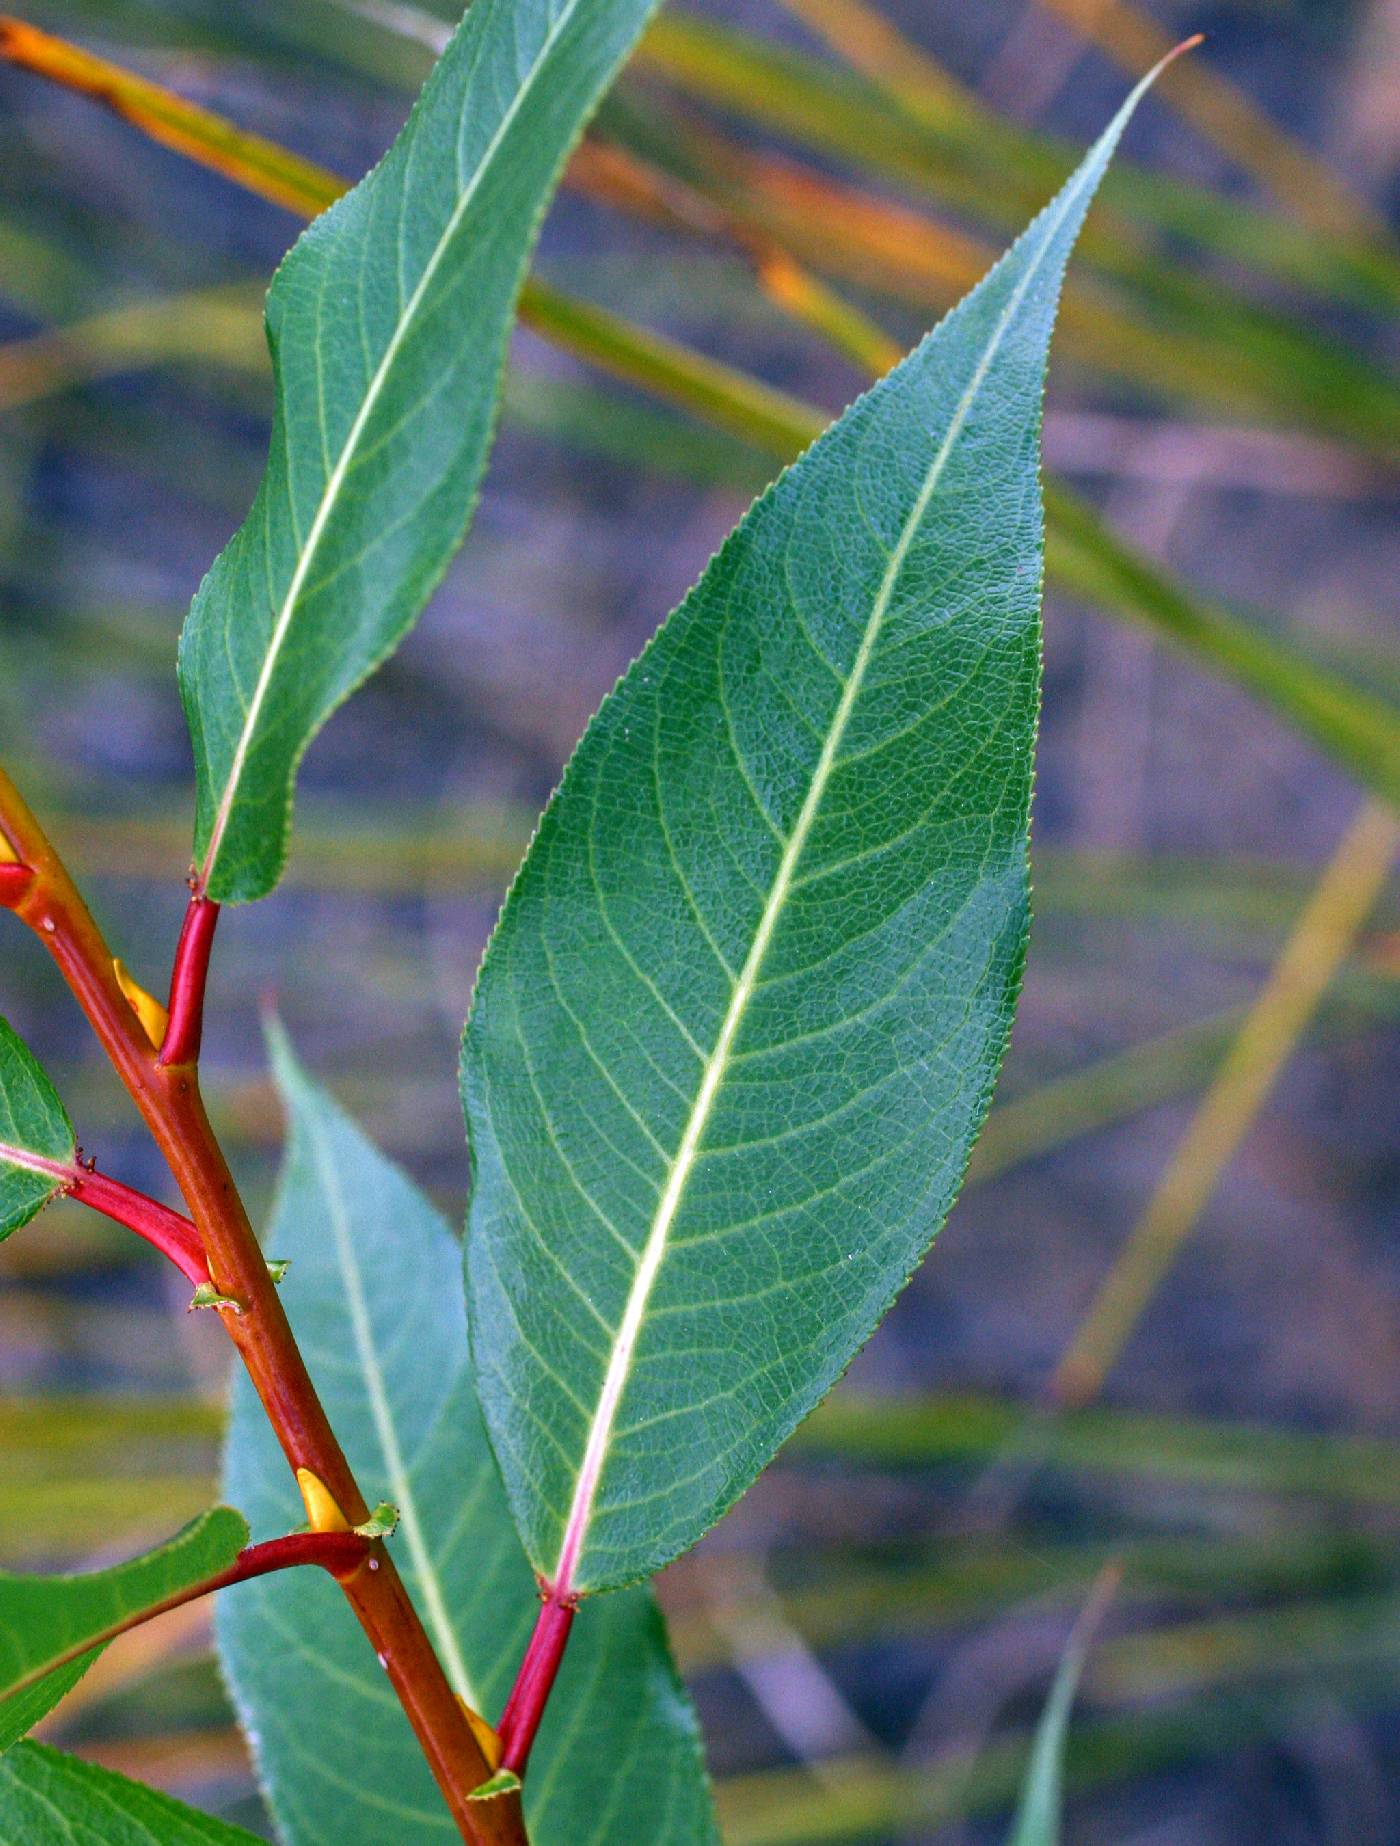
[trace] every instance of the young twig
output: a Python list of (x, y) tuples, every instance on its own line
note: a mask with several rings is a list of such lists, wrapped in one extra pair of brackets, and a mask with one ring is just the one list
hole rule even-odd
[[(239, 1303), (242, 1311), (220, 1313), (225, 1329), (240, 1354), (292, 1468), (316, 1480), (351, 1526), (365, 1523), (370, 1511), (319, 1401), (223, 1154), (207, 1119), (193, 1061), (168, 1062), (155, 1047), (122, 986), (113, 956), (63, 864), (7, 775), (0, 772), (0, 902), (31, 928), (52, 955), (166, 1159), (199, 1234), (210, 1280), (219, 1295)], [(475, 1846), (524, 1846), (526, 1836), (516, 1795), (473, 1804), (468, 1797), (493, 1771), (448, 1680), (384, 1544), (372, 1541), (365, 1563), (342, 1580), (344, 1592), (387, 1672), (463, 1839)], [(197, 1020), (213, 920), (187, 920), (182, 945), (187, 981), (186, 1020)], [(182, 1052), (194, 1043), (186, 1024)]]

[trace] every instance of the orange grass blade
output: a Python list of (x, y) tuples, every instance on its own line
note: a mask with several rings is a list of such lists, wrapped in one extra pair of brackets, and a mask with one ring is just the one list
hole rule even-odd
[(346, 189), (346, 183), (322, 168), (258, 136), (241, 131), (221, 117), (183, 99), (159, 85), (16, 18), (0, 15), (0, 58), (98, 101), (155, 141), (221, 173), (275, 203), (296, 211), (320, 211)]
[[(316, 215), (347, 190), (350, 182), (314, 162), (306, 160), (151, 81), (13, 17), (0, 15), (0, 58), (103, 104), (151, 139), (304, 218)], [(583, 146), (576, 155), (567, 178), (576, 189), (639, 215), (733, 243), (747, 256), (766, 295), (844, 350), (859, 365), (880, 373), (900, 358), (902, 349), (765, 235), (746, 229), (702, 196), (617, 149)], [(522, 321), (547, 333), (558, 326), (548, 301), (528, 282), (519, 307)], [(23, 354), (25, 380), (31, 368), (45, 376), (62, 357), (45, 349)]]

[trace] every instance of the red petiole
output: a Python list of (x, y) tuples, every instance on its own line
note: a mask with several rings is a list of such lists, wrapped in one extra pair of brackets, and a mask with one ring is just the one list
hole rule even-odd
[(191, 1221), (146, 1195), (84, 1165), (80, 1159), (65, 1187), (67, 1194), (135, 1232), (169, 1258), (196, 1287), (210, 1280), (208, 1263), (197, 1230)]
[(537, 1622), (498, 1727), (502, 1748), (501, 1768), (522, 1776), (558, 1672), (577, 1608), (576, 1598), (562, 1599), (553, 1591), (545, 1589)]
[(191, 1065), (197, 1062), (201, 1044), (205, 990), (214, 935), (219, 915), (219, 905), (197, 890), (193, 890), (174, 957), (169, 1004), (169, 1021), (158, 1059), (163, 1066)]

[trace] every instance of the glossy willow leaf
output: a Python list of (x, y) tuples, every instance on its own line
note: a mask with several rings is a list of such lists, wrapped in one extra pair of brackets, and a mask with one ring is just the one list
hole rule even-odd
[[(390, 1544), (457, 1690), (493, 1718), (504, 1700), (539, 1605), (472, 1394), (457, 1242), (433, 1208), (298, 1067), (279, 1038), (274, 1063), (290, 1116), (290, 1145), (269, 1245), (293, 1260), (282, 1292), (322, 1397), (366, 1491), (398, 1506), (401, 1521)], [(383, 1846), (383, 1841), (450, 1842), (458, 1837), (376, 1661), (333, 1585), (298, 1572), (295, 1584), (267, 1577), (222, 1594), (217, 1614), (220, 1651), (287, 1846)], [(613, 1846), (624, 1837), (657, 1846), (709, 1846), (716, 1838), (695, 1720), (671, 1663), (660, 1616), (648, 1591), (639, 1590), (582, 1613), (526, 1781), (526, 1813), (535, 1846)], [(285, 1530), (299, 1504), (283, 1458), (243, 1378), (235, 1388), (226, 1480), (260, 1531)], [(303, 1731), (306, 1711), (318, 1714), (314, 1748)]]
[(253, 1834), (206, 1815), (126, 1777), (34, 1743), (24, 1743), (0, 1762), (0, 1839), (8, 1846), (264, 1846)]
[(248, 1539), (247, 1522), (229, 1507), (218, 1507), (201, 1516), (166, 1544), (135, 1559), (105, 1570), (78, 1575), (56, 1576), (0, 1574), (0, 1750), (6, 1749), (60, 1700), (101, 1651), (102, 1645), (131, 1618), (154, 1610), (231, 1566)]
[(1067, 255), (1141, 86), (1061, 193), (971, 296), (761, 498), (590, 726), (539, 831), (487, 953), (464, 1043), (463, 1084), (475, 1168), (467, 1259), (478, 1391), (531, 1562), (557, 1586), (588, 1592), (654, 1572), (699, 1536), (747, 1485), (868, 1337), (941, 1223), (959, 1186), (1007, 1041), (1027, 937), (1027, 832), (1038, 693), (1042, 532), (1037, 449), (1048, 343)]
[(0, 1242), (28, 1222), (62, 1189), (76, 1154), (73, 1126), (53, 1086), (30, 1052), (5, 1021), (0, 1020)]
[(267, 469), (251, 512), (198, 591), (181, 641), (180, 681), (197, 767), (196, 861), (211, 896), (236, 902), (266, 895), (284, 864), (295, 768), (318, 727), (394, 646), (419, 612), (463, 536), (489, 448), (510, 321), (538, 224), (560, 168), (594, 104), (641, 29), (657, 0), (477, 0), (449, 44), (400, 136), (380, 166), (306, 232), (275, 277), (266, 314), (278, 394)]

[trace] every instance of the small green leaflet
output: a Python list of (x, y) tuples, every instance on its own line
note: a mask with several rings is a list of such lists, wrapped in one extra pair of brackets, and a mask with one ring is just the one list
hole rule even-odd
[[(399, 1522), (389, 1543), (456, 1689), (492, 1721), (499, 1714), (539, 1606), (475, 1403), (469, 1370), (457, 1240), (426, 1200), (297, 1065), (279, 1032), (273, 1040), (274, 1068), (290, 1116), (290, 1141), (268, 1245), (292, 1258), (283, 1296), (327, 1410), (366, 1491), (392, 1501)], [(448, 1846), (458, 1837), (375, 1658), (334, 1587), (317, 1573), (299, 1572), (295, 1586), (268, 1576), (221, 1594), (216, 1614), (221, 1657), (286, 1846), (382, 1846), (388, 1840)], [(581, 1612), (525, 1783), (526, 1816), (535, 1846), (614, 1846), (624, 1838), (659, 1846), (718, 1846), (695, 1718), (672, 1665), (661, 1618), (650, 1592), (642, 1588)], [(260, 1534), (284, 1530), (297, 1519), (299, 1503), (283, 1459), (250, 1387), (241, 1376), (235, 1385), (225, 1482)], [(306, 1748), (302, 1719), (308, 1709), (319, 1714), (315, 1749)]]
[(75, 1138), (72, 1123), (46, 1074), (7, 1023), (0, 1018), (0, 1242), (31, 1220), (64, 1186), (75, 1160)]
[(721, 1516), (848, 1364), (920, 1259), (956, 1195), (1004, 1053), (1026, 952), (1028, 821), (1038, 700), (1042, 545), (1038, 439), (1048, 346), (1066, 260), (1103, 171), (1145, 86), (1139, 86), (1072, 179), (980, 286), (762, 496), (591, 724), (540, 827), (486, 955), (465, 1037), (461, 1078), (475, 1170), (466, 1263), (477, 1390), (531, 1563), (562, 1591), (604, 1590), (654, 1573)]
[(180, 686), (194, 746), (197, 782), (195, 859), (208, 894), (221, 901), (255, 900), (274, 888), (285, 861), (295, 774), (305, 748), (330, 714), (399, 642), (439, 580), (467, 527), (493, 433), (508, 330), (545, 204), (587, 117), (654, 9), (656, 0), (476, 0), (431, 76), (402, 133), (379, 167), (308, 229), (276, 274), (266, 310), (277, 397), (267, 470), (248, 518), (196, 593), (180, 646)]
[(0, 1574), (0, 1751), (7, 1749), (60, 1700), (92, 1662), (108, 1639), (133, 1617), (158, 1608), (230, 1567), (249, 1538), (246, 1520), (231, 1508), (218, 1506), (191, 1523), (165, 1545), (116, 1567), (80, 1575), (58, 1576)]
[(34, 1743), (23, 1743), (0, 1762), (0, 1838), (6, 1846), (170, 1846), (266, 1846), (252, 1834), (208, 1816), (118, 1774)]

